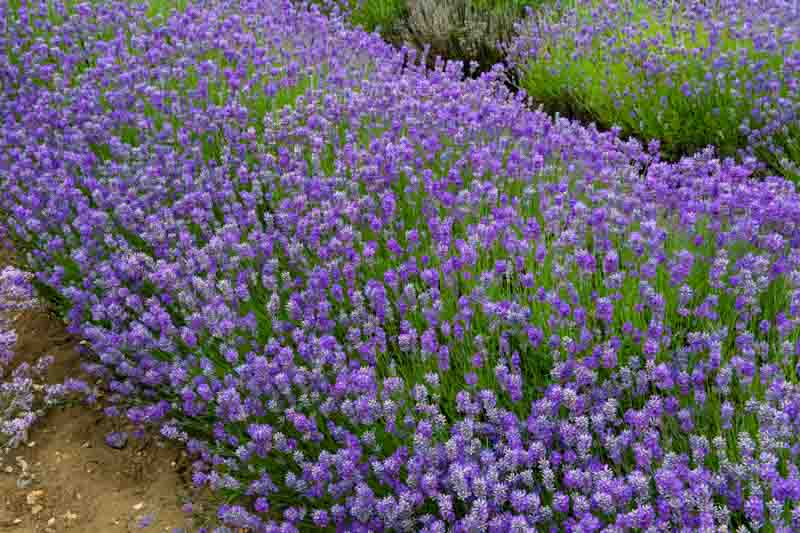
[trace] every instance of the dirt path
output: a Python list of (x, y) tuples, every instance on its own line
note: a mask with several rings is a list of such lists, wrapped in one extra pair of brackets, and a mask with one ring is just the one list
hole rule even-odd
[[(132, 531), (161, 532), (180, 528), (187, 532), (193, 529), (181, 508), (187, 485), (185, 477), (186, 458), (181, 452), (150, 437), (140, 440), (130, 439), (122, 450), (113, 449), (103, 442), (107, 432), (120, 429), (120, 422), (107, 419), (99, 409), (94, 410), (87, 407), (54, 408), (37, 423), (29, 438), (30, 446), (16, 450), (4, 459), (0, 456), (0, 532), (59, 532), (112, 533)], [(77, 340), (66, 333), (62, 324), (44, 311), (29, 311), (15, 320), (18, 337), (17, 352), (19, 360), (33, 361), (48, 353), (56, 358), (47, 379), (54, 383), (80, 374)]]

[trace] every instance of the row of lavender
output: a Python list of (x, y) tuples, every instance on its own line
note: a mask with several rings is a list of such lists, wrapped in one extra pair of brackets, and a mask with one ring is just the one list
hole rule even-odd
[(795, 0), (727, 0), (710, 2), (705, 0), (573, 0), (543, 8), (518, 25), (519, 36), (511, 47), (510, 55), (521, 70), (521, 85), (540, 102), (576, 108), (604, 124), (621, 126), (625, 132), (646, 139), (660, 139), (666, 154), (674, 157), (713, 145), (726, 157), (743, 152), (757, 155), (772, 171), (800, 181), (800, 4)]
[(183, 443), (195, 457), (193, 481), (225, 497), (218, 516), (225, 524), (260, 531), (334, 530), (347, 531), (659, 531), (674, 529), (720, 531), (745, 524), (771, 532), (800, 528), (800, 385), (800, 197), (785, 179), (750, 180), (751, 166), (716, 160), (708, 152), (670, 165), (637, 143), (528, 110), (520, 99), (508, 94), (498, 72), (463, 81), (457, 64), (428, 71), (380, 40), (282, 0), (206, 0), (153, 19), (149, 6), (21, 0), (1, 6), (0, 199), (5, 234), (24, 257), (41, 293), (65, 313), (71, 328), (90, 343), (86, 369), (108, 381), (114, 404), (106, 410)]

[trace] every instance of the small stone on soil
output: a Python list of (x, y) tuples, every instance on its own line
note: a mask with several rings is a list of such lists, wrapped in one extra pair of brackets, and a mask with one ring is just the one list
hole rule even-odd
[(38, 501), (44, 494), (44, 490), (35, 490), (27, 494), (26, 499), (28, 505), (36, 505)]

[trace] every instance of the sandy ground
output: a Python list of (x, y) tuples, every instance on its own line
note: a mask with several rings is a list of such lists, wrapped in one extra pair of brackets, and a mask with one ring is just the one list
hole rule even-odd
[[(133, 531), (154, 532), (173, 531), (176, 527), (188, 532), (194, 530), (181, 507), (188, 488), (187, 461), (183, 453), (151, 436), (140, 440), (130, 439), (124, 449), (116, 450), (105, 444), (104, 437), (109, 431), (121, 429), (121, 422), (108, 419), (97, 409), (80, 406), (53, 409), (37, 423), (29, 438), (29, 446), (18, 449), (0, 460), (0, 533), (47, 532), (115, 533)], [(48, 380), (54, 383), (80, 374), (76, 339), (66, 333), (62, 324), (43, 310), (25, 312), (16, 319), (18, 359), (32, 361), (48, 353), (57, 359), (49, 370)]]

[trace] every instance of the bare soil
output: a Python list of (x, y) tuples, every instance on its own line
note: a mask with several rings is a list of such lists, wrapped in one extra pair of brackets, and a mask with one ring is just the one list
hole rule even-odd
[[(182, 452), (151, 435), (139, 440), (130, 438), (123, 450), (112, 449), (103, 440), (109, 431), (124, 429), (123, 422), (105, 417), (100, 407), (72, 406), (52, 409), (36, 425), (29, 437), (29, 445), (15, 450), (4, 458), (0, 455), (0, 533), (57, 532), (113, 533), (133, 531), (154, 532), (173, 531), (175, 527), (192, 532), (188, 516), (180, 509), (184, 498), (188, 494), (187, 459)], [(33, 361), (48, 353), (56, 358), (49, 371), (48, 380), (53, 383), (81, 375), (77, 339), (67, 334), (62, 323), (44, 310), (23, 312), (15, 321), (18, 336), (17, 355), (20, 360)]]

